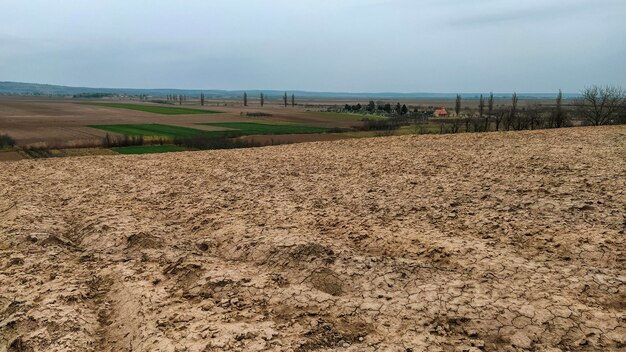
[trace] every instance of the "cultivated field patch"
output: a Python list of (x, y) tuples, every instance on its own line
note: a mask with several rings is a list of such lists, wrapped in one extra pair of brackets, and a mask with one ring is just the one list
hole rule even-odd
[(91, 125), (90, 127), (115, 133), (127, 135), (163, 137), (173, 138), (182, 137), (209, 136), (260, 135), (302, 134), (308, 134), (323, 133), (337, 131), (347, 131), (347, 129), (335, 129), (320, 127), (291, 124), (268, 124), (244, 122), (229, 122), (225, 123), (202, 123), (197, 125), (203, 125), (222, 128), (228, 130), (214, 131), (208, 131), (178, 126), (158, 124), (131, 124), (109, 125)]
[[(334, 129), (322, 127), (310, 126), (294, 124), (271, 124), (247, 122), (227, 122), (223, 123), (203, 123), (199, 125), (204, 125), (230, 129), (238, 131), (243, 135), (268, 135), (277, 134), (275, 135), (284, 134), (307, 134), (322, 133), (334, 131), (344, 131), (340, 129)], [(211, 133), (224, 134), (222, 131), (211, 131)]]
[(120, 103), (82, 103), (80, 104), (114, 108), (127, 109), (158, 114), (167, 115), (178, 115), (201, 114), (215, 114), (221, 112), (208, 110), (178, 107), (161, 106), (145, 105), (134, 104)]
[(168, 137), (168, 138), (200, 136), (210, 132), (186, 127), (158, 124), (120, 124), (118, 125), (90, 125), (90, 127), (124, 135), (137, 136)]

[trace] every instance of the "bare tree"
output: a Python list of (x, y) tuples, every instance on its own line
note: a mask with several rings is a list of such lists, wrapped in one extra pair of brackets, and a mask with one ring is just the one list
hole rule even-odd
[(624, 101), (622, 104), (621, 109), (617, 112), (618, 116), (617, 123), (624, 124), (626, 124), (626, 99), (624, 99)]
[(487, 107), (488, 105), (488, 111), (487, 116), (485, 122), (485, 132), (487, 132), (489, 128), (489, 120), (492, 115), (493, 115), (494, 111), (494, 97), (492, 92), (491, 92), (489, 97)]
[(264, 95), (262, 92), (260, 95), (260, 102), (262, 108), (264, 105)]
[(526, 110), (526, 117), (528, 122), (528, 126), (526, 126), (532, 130), (535, 129), (540, 129), (549, 128), (548, 121), (548, 117), (552, 112), (550, 108), (538, 103), (534, 103), (527, 106)]
[(243, 96), (243, 100), (244, 106), (247, 106), (248, 101), (247, 92), (244, 92)]
[(179, 100), (178, 98), (179, 102), (179, 105), (182, 105), (183, 100), (183, 96), (181, 95), (178, 96)]
[(575, 104), (580, 114), (591, 123), (596, 126), (607, 124), (611, 122), (616, 116), (618, 112), (626, 103), (626, 93), (622, 88), (614, 86), (599, 86), (595, 85), (584, 89), (581, 93), (581, 98), (577, 99)]
[(295, 94), (292, 94), (291, 99), (291, 103), (292, 107), (295, 107)]
[(479, 101), (479, 117), (482, 119), (484, 113), (485, 103), (483, 95), (481, 93)]
[(537, 111), (529, 106), (523, 108), (516, 114), (516, 118), (514, 121), (513, 130), (520, 130), (529, 129), (531, 125), (531, 121), (535, 118), (534, 115)]
[[(483, 95), (481, 93), (479, 101), (479, 118), (481, 122), (484, 114), (485, 102)], [(479, 125), (475, 125), (475, 131), (478, 131), (477, 126)]]
[(512, 105), (509, 114), (506, 115), (504, 119), (504, 126), (505, 130), (509, 131), (511, 127), (514, 127), (514, 124), (518, 116), (517, 115), (518, 97), (516, 93), (514, 92), (512, 96)]
[(461, 125), (460, 119), (455, 117), (455, 118), (452, 122), (451, 128), (450, 129), (450, 133), (458, 133), (460, 129), (460, 123)]
[(494, 118), (496, 125), (494, 130), (499, 131), (502, 121), (508, 118), (509, 117), (507, 117), (510, 112), (503, 108), (499, 108), (496, 112), (495, 110)]
[(482, 132), (484, 129), (484, 125), (483, 127), (484, 121), (481, 119), (472, 119), (471, 123), (472, 121), (473, 132)]

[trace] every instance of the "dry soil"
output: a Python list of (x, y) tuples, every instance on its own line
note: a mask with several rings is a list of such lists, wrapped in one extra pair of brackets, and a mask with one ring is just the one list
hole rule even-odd
[(306, 351), (313, 350), (372, 351), (559, 351), (624, 350), (626, 343), (626, 218), (626, 126), (509, 133), (468, 134), (449, 136), (408, 136), (309, 143), (252, 149), (135, 156), (106, 156), (8, 162), (0, 163), (0, 351)]

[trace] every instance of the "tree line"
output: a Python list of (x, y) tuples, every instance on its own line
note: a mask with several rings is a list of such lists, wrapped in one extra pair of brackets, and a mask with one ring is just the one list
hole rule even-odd
[[(289, 104), (289, 96), (288, 98), (287, 93), (286, 91), (284, 95), (283, 93), (283, 104), (286, 108)], [(248, 92), (243, 92), (243, 106), (248, 106)], [(259, 96), (259, 102), (261, 103), (261, 107), (265, 105), (265, 98), (266, 98), (265, 94), (261, 93)], [(291, 94), (291, 106), (296, 106), (296, 96), (295, 94)]]
[[(166, 100), (169, 102), (177, 103), (180, 105), (187, 101), (187, 96), (183, 95), (166, 95)], [(204, 93), (201, 93), (201, 103), (203, 106), (205, 101), (204, 97)]]
[(390, 126), (406, 125), (418, 118), (432, 118), (443, 125), (449, 125), (448, 132), (478, 132), (552, 128), (559, 128), (573, 125), (573, 120), (592, 125), (600, 125), (622, 123), (626, 123), (626, 93), (622, 88), (611, 86), (592, 86), (583, 90), (578, 98), (570, 100), (564, 103), (563, 93), (559, 91), (553, 104), (543, 105), (530, 102), (521, 108), (517, 92), (512, 94), (508, 103), (503, 104), (501, 100), (496, 100), (493, 93), (486, 95), (481, 94), (478, 100), (478, 109), (463, 108), (464, 103), (461, 95), (457, 95), (454, 101), (451, 117), (438, 118), (433, 116), (434, 108), (420, 111), (416, 108), (411, 112), (406, 105), (370, 102), (364, 106), (359, 103), (355, 105), (346, 104), (342, 110), (347, 112), (384, 114), (395, 120)]
[(579, 97), (572, 100), (567, 110), (563, 105), (563, 93), (559, 90), (553, 106), (545, 106), (538, 104), (529, 104), (523, 108), (519, 108), (519, 97), (516, 92), (511, 95), (510, 105), (495, 107), (493, 92), (486, 98), (480, 95), (477, 114), (467, 114), (463, 117), (461, 111), (462, 99), (458, 94), (455, 103), (455, 117), (464, 119), (466, 132), (470, 130), (470, 124), (474, 124), (474, 130), (478, 130), (476, 124), (484, 120), (483, 131), (488, 131), (491, 121), (495, 126), (495, 130), (515, 130), (549, 128), (557, 128), (569, 126), (574, 118), (595, 126), (618, 123), (626, 123), (626, 92), (621, 88), (613, 86), (599, 86), (595, 85), (584, 89)]
[(353, 105), (345, 104), (344, 110), (350, 112), (360, 112), (365, 111), (371, 113), (379, 113), (394, 114), (402, 116), (409, 113), (408, 107), (404, 104), (401, 105), (399, 102), (393, 106), (389, 103), (381, 104), (383, 103), (377, 103), (373, 101), (369, 101), (367, 105), (363, 106), (359, 103)]
[[(513, 92), (508, 105), (497, 105), (493, 93), (486, 95), (480, 94), (477, 111), (463, 109), (463, 100), (460, 94), (455, 97), (454, 109), (453, 130), (460, 130), (463, 123), (466, 131), (511, 130), (546, 128), (556, 128), (568, 126), (574, 117), (596, 126), (613, 123), (626, 123), (626, 91), (620, 87), (595, 85), (584, 89), (578, 98), (573, 99), (565, 108), (563, 102), (563, 94), (559, 90), (553, 106), (545, 106), (537, 104), (528, 104), (523, 107), (519, 108), (519, 96)], [(420, 113), (416, 107), (411, 111), (406, 105), (399, 102), (393, 104), (370, 101), (365, 106), (360, 103), (353, 105), (347, 104), (342, 108), (347, 112), (365, 112), (400, 117), (417, 117)], [(296, 105), (295, 94), (283, 93), (282, 102), (285, 107)], [(167, 100), (182, 105), (188, 98), (184, 95), (167, 95)], [(243, 105), (248, 106), (249, 98), (248, 93), (243, 92)], [(267, 96), (263, 93), (259, 95), (260, 105), (264, 106)], [(204, 106), (206, 101), (204, 93), (200, 93), (200, 103)], [(425, 117), (428, 112), (421, 111), (421, 117)]]

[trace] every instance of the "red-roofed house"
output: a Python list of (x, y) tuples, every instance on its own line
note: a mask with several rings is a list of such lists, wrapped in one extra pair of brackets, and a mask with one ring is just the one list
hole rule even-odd
[(434, 113), (434, 116), (437, 117), (447, 117), (448, 115), (448, 111), (443, 107), (439, 107), (441, 108), (436, 109)]

